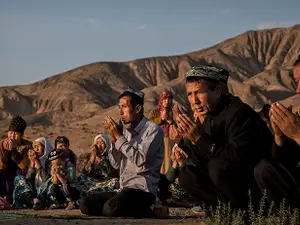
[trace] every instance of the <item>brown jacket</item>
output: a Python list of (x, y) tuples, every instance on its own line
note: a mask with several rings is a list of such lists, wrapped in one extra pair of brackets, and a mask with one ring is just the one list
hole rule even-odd
[(27, 168), (29, 164), (29, 162), (27, 154), (28, 150), (32, 147), (32, 142), (24, 139), (22, 139), (21, 145), (17, 147), (17, 148), (10, 151), (6, 150), (4, 147), (4, 141), (3, 139), (0, 143), (0, 170), (2, 170), (6, 169), (9, 165), (14, 164), (18, 165), (21, 169)]

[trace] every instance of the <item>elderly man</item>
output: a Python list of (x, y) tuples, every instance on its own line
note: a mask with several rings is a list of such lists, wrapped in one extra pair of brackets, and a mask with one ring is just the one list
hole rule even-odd
[[(280, 103), (276, 103), (271, 106), (270, 113), (270, 121), (274, 136), (274, 140), (277, 146), (275, 157), (263, 159), (255, 168), (255, 177), (261, 191), (267, 190), (267, 194), (269, 201), (273, 201), (277, 204), (280, 204), (284, 198), (287, 204), (298, 209), (300, 206), (300, 117), (293, 114), (291, 106), (287, 108)], [(300, 56), (299, 56), (293, 67), (294, 78), (297, 83), (296, 93), (300, 93)]]
[[(143, 102), (144, 93), (129, 88), (119, 96), (119, 107), (121, 119), (120, 123), (116, 123), (110, 116), (105, 117), (106, 127), (112, 139), (113, 144), (113, 148), (109, 150), (109, 159), (113, 167), (120, 170), (120, 181), (121, 191), (118, 193), (107, 192), (107, 193), (94, 194), (87, 196), (81, 200), (80, 205), (81, 212), (88, 215), (102, 215), (112, 217), (120, 216), (121, 217), (151, 217), (155, 215), (150, 208), (155, 202), (160, 176), (160, 169), (164, 155), (163, 142), (164, 134), (160, 126), (149, 120), (143, 115)], [(127, 129), (123, 129), (123, 123)]]
[(228, 73), (226, 70), (210, 66), (197, 66), (190, 69), (186, 76), (185, 88), (192, 109), (194, 109), (194, 115), (198, 117), (198, 120), (194, 120), (184, 113), (178, 115), (177, 124), (179, 133), (183, 136), (183, 140), (179, 142), (179, 147), (188, 154), (188, 158), (185, 162), (180, 171), (179, 178), (179, 182), (182, 188), (200, 205), (205, 204), (208, 206), (216, 207), (219, 200), (223, 202), (231, 202), (234, 207), (239, 208), (246, 208), (248, 201), (247, 194), (250, 188), (254, 195), (260, 192), (255, 192), (255, 182), (253, 174), (254, 168), (258, 161), (269, 154), (272, 144), (272, 136), (268, 128), (264, 122), (254, 110), (238, 98), (233, 96), (225, 91), (223, 87), (227, 83)]

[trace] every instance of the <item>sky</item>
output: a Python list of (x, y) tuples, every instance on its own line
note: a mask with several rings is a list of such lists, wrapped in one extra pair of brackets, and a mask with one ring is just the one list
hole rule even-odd
[(278, 27), (287, 27), (300, 23), (300, 0), (294, 0), (208, 0), (94, 0), (0, 0), (0, 86), (27, 84), (67, 71), (76, 67), (94, 62), (105, 61), (126, 61), (146, 57), (182, 54), (208, 47), (249, 30), (254, 30)]

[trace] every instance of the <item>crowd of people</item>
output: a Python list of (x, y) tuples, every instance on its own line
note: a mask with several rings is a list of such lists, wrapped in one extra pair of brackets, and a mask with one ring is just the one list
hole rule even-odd
[[(70, 142), (66, 136), (58, 136), (55, 140), (54, 147), (46, 137), (37, 138), (33, 143), (23, 138), (27, 123), (20, 117), (14, 116), (9, 126), (7, 138), (0, 142), (0, 205), (2, 209), (18, 208), (51, 209), (65, 208), (69, 210), (79, 208), (83, 214), (95, 216), (119, 217), (152, 217), (165, 215), (169, 211), (162, 212), (156, 209), (156, 204), (168, 205), (172, 200), (170, 186), (178, 177), (179, 185), (193, 200), (196, 206), (191, 209), (198, 214), (207, 214), (200, 205), (205, 205), (213, 208), (217, 207), (220, 201), (238, 209), (246, 209), (249, 201), (248, 193), (251, 192), (252, 203), (256, 204), (265, 192), (268, 202), (274, 202), (276, 207), (284, 200), (291, 208), (300, 208), (300, 108), (295, 115), (292, 108), (277, 102), (271, 105), (265, 105), (261, 111), (257, 112), (238, 98), (228, 92), (227, 83), (229, 75), (228, 71), (214, 66), (194, 66), (186, 74), (185, 87), (190, 110), (178, 104), (173, 104), (173, 94), (165, 90), (160, 96), (157, 108), (149, 112), (148, 117), (144, 117), (144, 92), (130, 88), (126, 89), (119, 97), (119, 108), (120, 120), (116, 121), (109, 116), (104, 117), (107, 134), (100, 134), (95, 137), (85, 164), (82, 168), (78, 168), (78, 160), (76, 155), (70, 148)], [(300, 94), (300, 56), (293, 65), (293, 73), (297, 86), (296, 92)]]

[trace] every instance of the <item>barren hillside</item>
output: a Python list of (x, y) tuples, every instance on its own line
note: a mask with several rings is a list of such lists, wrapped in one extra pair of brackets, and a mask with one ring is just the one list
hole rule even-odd
[(192, 64), (211, 64), (220, 66), (230, 71), (229, 88), (231, 93), (239, 96), (244, 101), (256, 109), (260, 109), (263, 104), (270, 102), (279, 101), (296, 106), (300, 106), (300, 96), (295, 96), (295, 83), (292, 76), (291, 67), (300, 51), (300, 24), (289, 28), (283, 28), (247, 32), (206, 49), (176, 56), (162, 57), (154, 57), (124, 62), (98, 62), (82, 66), (71, 70), (28, 85), (4, 87), (0, 87), (0, 129), (4, 136), (9, 118), (13, 115), (23, 115), (30, 125), (25, 136), (30, 139), (34, 139), (40, 136), (47, 136), (53, 139), (55, 136), (64, 134), (71, 138), (71, 147), (78, 152), (85, 151), (91, 141), (93, 136), (103, 129), (103, 116), (107, 114), (117, 117), (117, 110), (115, 106), (118, 96), (124, 88), (130, 86), (141, 89), (146, 93), (145, 102), (145, 113), (156, 105), (159, 93), (166, 89), (171, 90), (175, 96), (175, 100), (183, 104), (187, 100), (184, 92), (183, 79), (185, 73)]

